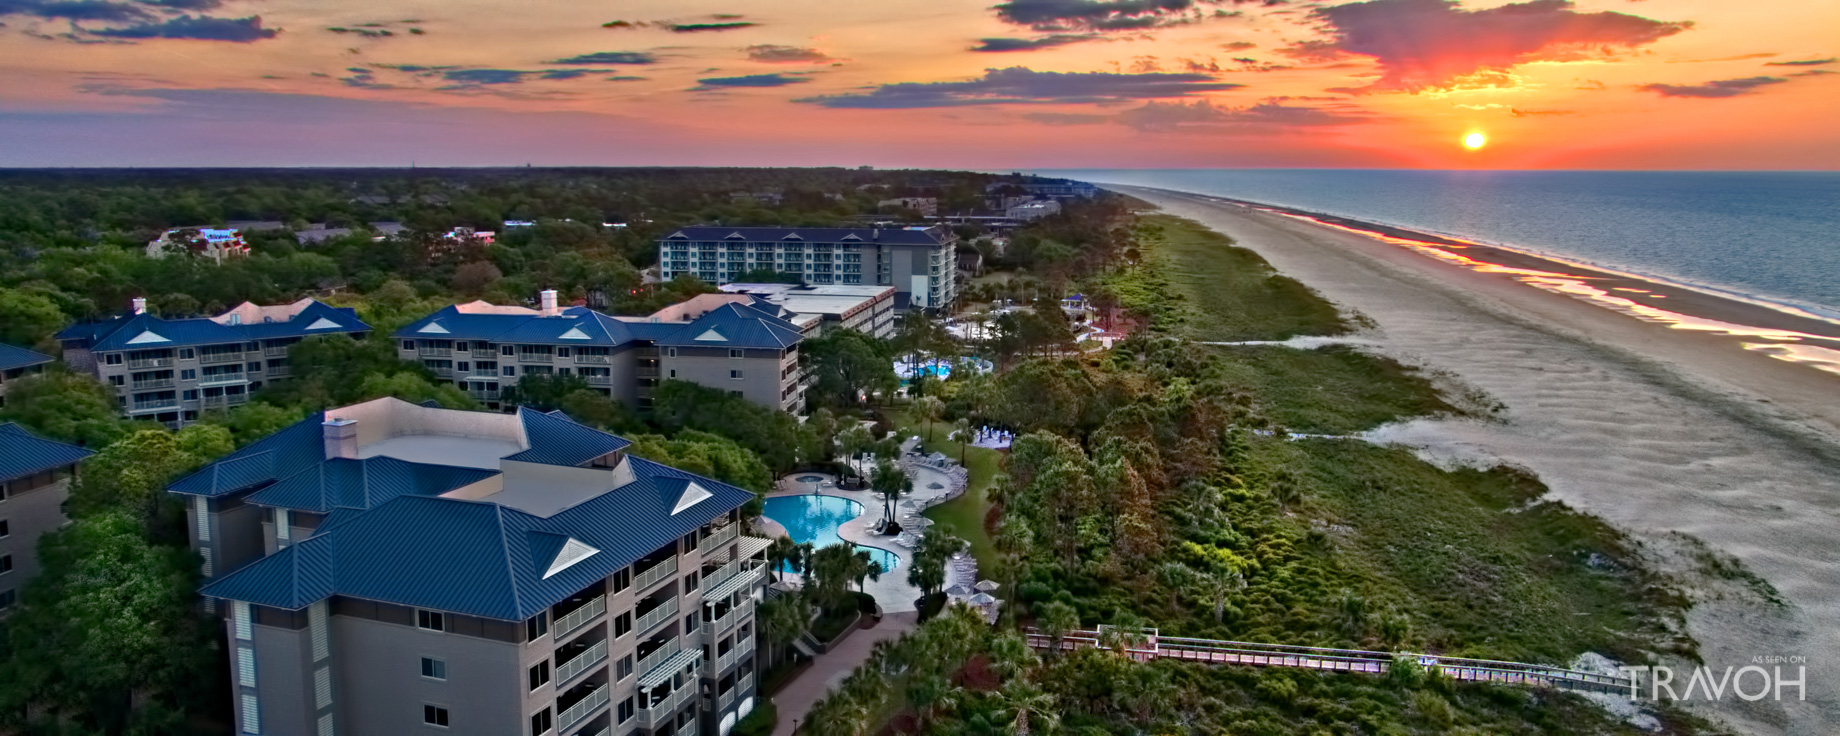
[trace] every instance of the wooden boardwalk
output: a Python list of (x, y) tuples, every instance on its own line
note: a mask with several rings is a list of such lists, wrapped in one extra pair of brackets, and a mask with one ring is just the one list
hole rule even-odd
[[(1058, 648), (1065, 650), (1122, 647), (1126, 656), (1138, 661), (1173, 659), (1224, 665), (1268, 666), (1384, 675), (1396, 660), (1405, 659), (1456, 680), (1599, 692), (1628, 693), (1632, 683), (1626, 678), (1545, 665), (1400, 652), (1384, 652), (1161, 636), (1155, 629), (1119, 630), (1102, 625), (1096, 630), (1073, 631), (1062, 637)], [(1045, 650), (1053, 648), (1053, 639), (1031, 627), (1026, 633), (1030, 647)]]

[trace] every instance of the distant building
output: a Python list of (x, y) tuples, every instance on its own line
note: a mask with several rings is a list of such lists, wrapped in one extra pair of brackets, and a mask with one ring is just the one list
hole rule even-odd
[(36, 544), (42, 535), (60, 528), (67, 520), (62, 510), (79, 463), (94, 453), (78, 447), (37, 437), (15, 423), (0, 424), (0, 617), (18, 603), (21, 590), (40, 570)]
[(751, 202), (766, 206), (778, 206), (783, 203), (784, 196), (782, 192), (776, 191), (747, 192), (742, 191), (730, 193), (731, 201), (737, 203)]
[(753, 492), (627, 454), (627, 440), (576, 423), (563, 414), (524, 410), (511, 414), (440, 409), (384, 398), (313, 415), (175, 482), (168, 490), (186, 499), (190, 543), (203, 562), (203, 595), (223, 616), (236, 733), (281, 736), (345, 734), (651, 734), (655, 736), (720, 736), (757, 704), (756, 605), (763, 595), (766, 540), (743, 534), (740, 509), (755, 498)]
[(806, 228), (695, 226), (674, 231), (659, 239), (661, 279), (667, 280), (684, 273), (721, 286), (757, 269), (772, 269), (814, 285), (883, 285), (895, 287), (895, 309), (943, 310), (957, 298), (953, 268), (957, 235), (944, 226), (888, 228), (870, 227), (842, 228)]
[(1005, 212), (1007, 217), (1014, 220), (1030, 221), (1058, 213), (1062, 210), (1060, 202), (1050, 199), (1035, 199), (1012, 205)]
[(8, 384), (24, 376), (41, 373), (44, 365), (53, 361), (54, 357), (27, 349), (0, 343), (0, 407), (5, 406)]
[(851, 285), (814, 285), (730, 283), (720, 287), (725, 293), (747, 295), (779, 307), (791, 314), (789, 320), (805, 330), (808, 322), (815, 321), (823, 331), (839, 328), (854, 329), (879, 338), (889, 338), (894, 334), (895, 289), (889, 286)]
[(442, 239), (456, 244), (468, 241), (477, 241), (485, 245), (494, 244), (496, 235), (494, 231), (485, 231), (464, 227), (456, 227), (444, 234)]
[(505, 220), (503, 226), (507, 229), (525, 228), (536, 227), (536, 221), (518, 220)]
[(984, 256), (980, 251), (957, 252), (957, 270), (962, 278), (967, 279), (980, 275), (983, 271)]
[(324, 334), (347, 334), (361, 339), (371, 329), (349, 308), (335, 308), (309, 298), (285, 305), (263, 306), (246, 303), (214, 317), (166, 320), (146, 312), (145, 299), (136, 298), (130, 312), (106, 321), (75, 324), (57, 333), (66, 362), (72, 369), (90, 372), (118, 391), (118, 401), (128, 417), (154, 420), (176, 427), (196, 420), (202, 411), (244, 404), (266, 382), (289, 376), (288, 347), (306, 337)]
[(496, 404), (504, 390), (530, 375), (577, 375), (591, 387), (632, 406), (649, 409), (653, 390), (662, 380), (687, 380), (779, 409), (795, 412), (802, 407), (806, 384), (799, 366), (798, 347), (806, 333), (783, 317), (782, 310), (767, 304), (710, 303), (699, 309), (668, 308), (648, 317), (614, 317), (581, 307), (558, 307), (555, 291), (545, 291), (539, 308), (494, 305), (481, 301), (450, 306), (394, 332), (401, 359), (419, 362), (481, 401)]
[(161, 236), (149, 242), (144, 252), (150, 258), (161, 258), (174, 253), (186, 253), (201, 257), (208, 257), (219, 264), (228, 258), (248, 256), (249, 248), (238, 230), (207, 228), (178, 228), (165, 231)]
[(878, 209), (897, 208), (912, 210), (917, 212), (923, 216), (932, 217), (938, 215), (938, 199), (934, 197), (902, 197), (882, 200), (878, 204)]

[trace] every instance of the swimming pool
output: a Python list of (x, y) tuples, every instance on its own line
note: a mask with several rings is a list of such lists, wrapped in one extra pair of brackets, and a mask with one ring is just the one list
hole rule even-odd
[[(796, 543), (812, 543), (817, 549), (844, 541), (837, 534), (838, 526), (862, 514), (863, 508), (861, 504), (845, 498), (815, 494), (770, 497), (764, 501), (764, 516), (782, 525)], [(868, 551), (886, 574), (898, 566), (899, 557), (887, 550), (861, 545), (853, 545), (858, 549)]]

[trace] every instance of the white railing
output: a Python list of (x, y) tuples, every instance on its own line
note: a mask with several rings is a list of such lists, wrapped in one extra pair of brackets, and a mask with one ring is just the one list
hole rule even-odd
[(635, 623), (635, 631), (641, 636), (678, 613), (678, 602), (676, 597), (671, 597), (663, 604), (639, 617)]
[(231, 385), (248, 381), (245, 374), (241, 372), (225, 373), (200, 375), (199, 386)]
[(703, 589), (707, 591), (716, 589), (742, 571), (742, 560), (738, 559), (729, 562), (703, 576)]
[(586, 382), (592, 386), (609, 386), (612, 382), (611, 376), (607, 375), (589, 375), (584, 377)]
[(209, 396), (203, 396), (200, 403), (205, 407), (243, 405), (249, 400), (249, 394), (244, 394)]
[(176, 397), (168, 399), (159, 399), (139, 401), (133, 401), (131, 411), (139, 412), (144, 411), (153, 411), (165, 409), (174, 409), (178, 408), (178, 400)]
[(126, 362), (130, 369), (171, 367), (175, 363), (174, 359), (170, 357), (164, 358), (151, 358), (131, 359)]
[(595, 644), (574, 658), (556, 667), (556, 683), (558, 687), (562, 686), (586, 671), (591, 667), (605, 660), (607, 656), (607, 642), (603, 640)]
[(174, 379), (168, 378), (161, 379), (150, 379), (133, 381), (131, 385), (131, 390), (139, 391), (142, 390), (172, 389), (175, 385)]
[(289, 353), (289, 346), (283, 346), (277, 347), (273, 346), (263, 347), (263, 355), (269, 357), (286, 357)]
[(737, 688), (733, 688), (718, 695), (717, 710), (726, 709), (733, 702), (735, 694)]
[(671, 557), (636, 575), (635, 580), (635, 591), (638, 592), (646, 590), (657, 583), (670, 578), (677, 572), (677, 557)]
[(482, 349), (476, 348), (469, 351), (473, 359), (485, 359), (490, 360), (498, 357), (498, 351), (494, 348), (488, 348)]
[(738, 534), (739, 523), (730, 523), (712, 534), (701, 543), (705, 549), (713, 551), (713, 549), (735, 539)]
[(523, 362), (536, 363), (553, 363), (554, 359), (553, 354), (547, 353), (522, 353), (518, 356)]
[(734, 690), (738, 692), (750, 690), (753, 685), (754, 677), (752, 672), (740, 678)]
[(198, 355), (198, 360), (201, 365), (208, 365), (241, 362), (244, 358), (244, 354), (241, 350), (234, 352), (212, 353), (206, 353), (200, 352)]
[(719, 674), (726, 671), (743, 657), (753, 651), (753, 636), (741, 638), (727, 653), (717, 656), (713, 674)]
[(649, 695), (641, 692), (640, 699), (641, 707), (638, 711), (638, 727), (652, 729), (669, 724), (669, 720), (681, 706), (696, 696), (698, 689), (694, 681), (681, 686), (655, 704), (649, 704)]
[(451, 348), (430, 347), (419, 347), (417, 351), (418, 355), (422, 357), (431, 357), (442, 358), (451, 357), (453, 352)]
[(560, 728), (567, 728), (579, 722), (600, 707), (606, 705), (610, 698), (608, 685), (602, 684), (586, 697), (558, 714), (558, 724)]
[(584, 605), (556, 620), (552, 628), (553, 638), (559, 640), (584, 625), (591, 620), (605, 613), (606, 609), (606, 599), (604, 594), (591, 600)]
[(677, 731), (676, 736), (696, 736), (698, 724), (694, 720), (686, 724)]
[(584, 355), (578, 354), (574, 356), (575, 363), (606, 364), (610, 364), (610, 356), (606, 355)]
[(653, 652), (639, 659), (637, 663), (636, 670), (642, 678), (658, 666), (682, 650), (680, 640), (674, 639)]
[(702, 628), (703, 633), (712, 643), (741, 620), (752, 613), (754, 605), (752, 598), (746, 598), (743, 603), (732, 608), (725, 614), (710, 621), (703, 623)]

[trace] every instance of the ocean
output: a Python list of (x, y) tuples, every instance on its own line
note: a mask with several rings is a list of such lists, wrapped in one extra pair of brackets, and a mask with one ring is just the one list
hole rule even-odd
[(1148, 186), (1296, 208), (1496, 245), (1755, 301), (1788, 306), (1840, 321), (1840, 172), (1650, 172), (1344, 170), (1042, 170), (1029, 173), (1095, 182)]

